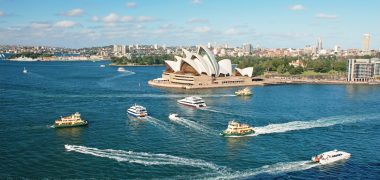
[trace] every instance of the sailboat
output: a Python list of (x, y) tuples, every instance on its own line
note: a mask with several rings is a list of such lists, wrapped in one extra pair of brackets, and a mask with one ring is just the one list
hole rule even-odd
[(27, 72), (27, 71), (25, 67), (24, 66), (23, 73), (26, 74)]

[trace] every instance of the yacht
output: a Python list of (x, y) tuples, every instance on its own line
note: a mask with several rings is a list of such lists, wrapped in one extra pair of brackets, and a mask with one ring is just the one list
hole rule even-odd
[(235, 92), (236, 95), (239, 96), (248, 96), (252, 95), (252, 94), (251, 90), (247, 87), (245, 88)]
[(233, 120), (229, 122), (228, 125), (227, 129), (225, 130), (221, 133), (219, 134), (225, 137), (238, 137), (250, 135), (255, 133), (253, 127), (249, 126), (250, 125), (240, 123), (234, 120)]
[(70, 127), (84, 126), (88, 124), (88, 122), (84, 120), (82, 120), (80, 116), (81, 116), (79, 112), (76, 112), (76, 113), (69, 116), (63, 117), (61, 115), (61, 118), (56, 120), (53, 126), (51, 127), (55, 128), (59, 128)]
[(126, 70), (122, 67), (120, 67), (116, 70), (119, 72), (125, 72)]
[(102, 64), (102, 65), (99, 66), (102, 67), (102, 68), (106, 66)]
[(311, 160), (316, 163), (325, 164), (327, 164), (342, 160), (350, 158), (351, 154), (343, 151), (333, 150), (331, 151), (325, 152), (323, 153), (312, 157)]
[(148, 114), (146, 108), (142, 106), (136, 104), (132, 106), (127, 110), (127, 112), (128, 114), (136, 117), (146, 117)]
[(178, 115), (179, 114), (169, 114), (169, 119), (173, 121), (175, 121), (179, 118)]
[(27, 72), (27, 71), (25, 67), (24, 66), (23, 73), (26, 74)]
[(180, 104), (181, 104), (194, 107), (198, 108), (202, 107), (206, 107), (206, 105), (204, 101), (201, 97), (193, 96), (189, 96), (191, 97), (187, 97), (183, 99), (178, 100), (177, 102)]

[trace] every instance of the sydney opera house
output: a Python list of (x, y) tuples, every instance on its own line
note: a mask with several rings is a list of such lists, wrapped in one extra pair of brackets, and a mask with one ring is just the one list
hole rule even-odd
[(149, 81), (149, 85), (164, 87), (173, 87), (190, 89), (197, 88), (225, 87), (234, 86), (239, 86), (256, 85), (252, 79), (253, 69), (252, 67), (242, 69), (236, 68), (234, 72), (230, 59), (223, 59), (218, 62), (211, 51), (204, 46), (199, 46), (196, 53), (192, 53), (185, 49), (182, 49), (185, 57), (175, 56), (176, 61), (170, 60), (165, 61), (166, 70), (163, 72), (162, 77)]

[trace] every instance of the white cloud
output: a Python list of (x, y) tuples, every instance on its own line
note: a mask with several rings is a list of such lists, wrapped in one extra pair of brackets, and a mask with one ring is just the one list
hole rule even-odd
[(118, 15), (114, 13), (110, 13), (110, 14), (104, 17), (103, 16), (103, 20), (102, 18), (103, 22), (108, 23), (117, 23), (115, 22), (119, 21), (119, 17)]
[(336, 19), (337, 17), (337, 15), (328, 14), (320, 13), (318, 15), (317, 13), (315, 17), (317, 18), (324, 19)]
[(51, 25), (47, 23), (39, 23), (35, 22), (33, 23), (32, 23), (30, 27), (33, 29), (46, 29), (51, 27)]
[(206, 33), (210, 31), (212, 29), (210, 27), (206, 26), (200, 26), (202, 27), (197, 27), (193, 29), (193, 32), (200, 33)]
[(133, 20), (133, 17), (131, 16), (124, 16), (120, 18), (120, 21), (125, 22), (129, 22)]
[(63, 16), (67, 16), (72, 17), (79, 16), (83, 15), (84, 11), (85, 10), (81, 9), (77, 8), (78, 9), (72, 9), (67, 12), (63, 13), (60, 14)]
[(60, 21), (55, 23), (54, 26), (54, 27), (63, 28), (68, 28), (72, 27), (76, 25), (76, 23), (72, 21), (68, 21), (64, 20), (65, 21)]
[(294, 5), (288, 8), (291, 10), (298, 11), (300, 10), (304, 10), (305, 9), (303, 5), (297, 4), (298, 5)]
[(196, 18), (191, 18), (193, 19), (189, 19), (186, 23), (190, 24), (195, 23), (208, 23), (209, 22), (208, 19)]
[(234, 28), (229, 28), (231, 29), (227, 29), (224, 33), (224, 34), (229, 35), (235, 35), (240, 33), (240, 31), (238, 29)]
[(94, 22), (98, 22), (99, 21), (99, 17), (98, 16), (94, 16), (90, 19)]
[(200, 0), (192, 0), (191, 3), (194, 4), (201, 4), (203, 2)]
[(129, 8), (133, 8), (137, 6), (138, 5), (134, 2), (129, 2), (125, 5)]
[(136, 19), (140, 22), (147, 22), (154, 21), (154, 18), (153, 17), (145, 16), (140, 16)]

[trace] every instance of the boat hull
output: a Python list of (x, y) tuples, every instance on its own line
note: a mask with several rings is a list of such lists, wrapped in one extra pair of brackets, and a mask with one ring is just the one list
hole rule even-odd
[(188, 102), (177, 101), (178, 103), (183, 105), (195, 108), (201, 108), (206, 107), (206, 105), (202, 105), (187, 103)]
[(137, 114), (133, 112), (129, 111), (127, 111), (127, 115), (128, 114), (134, 117), (145, 117), (149, 114), (145, 113), (147, 114)]
[(226, 133), (224, 132), (220, 133), (221, 136), (226, 137), (241, 137), (250, 135), (255, 134), (255, 131), (248, 131), (250, 132), (242, 133)]
[(87, 121), (83, 121), (85, 122), (70, 124), (60, 124), (62, 125), (55, 124), (51, 127), (55, 128), (64, 128), (75, 127), (84, 126), (88, 125), (88, 122)]

